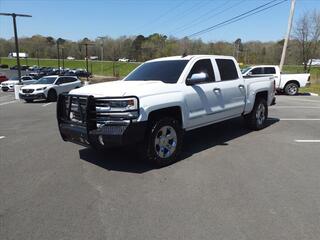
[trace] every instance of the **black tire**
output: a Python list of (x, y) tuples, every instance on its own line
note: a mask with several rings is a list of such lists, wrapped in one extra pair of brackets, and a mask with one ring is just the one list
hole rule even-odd
[(266, 122), (268, 117), (268, 106), (266, 100), (262, 98), (257, 98), (255, 101), (255, 103), (252, 111), (247, 115), (245, 115), (245, 120), (248, 127), (249, 128), (253, 130), (258, 130), (262, 129), (266, 126)]
[(9, 90), (7, 89), (2, 89), (3, 92), (7, 92)]
[[(177, 161), (179, 155), (181, 151), (183, 138), (183, 131), (178, 121), (172, 118), (165, 117), (161, 119), (152, 123), (142, 147), (140, 154), (143, 154), (143, 158), (144, 158), (155, 167), (162, 167), (167, 166)], [(163, 147), (164, 144), (167, 147)]]
[(32, 103), (33, 101), (33, 99), (25, 99), (25, 102), (28, 103)]
[(57, 101), (57, 92), (55, 90), (51, 89), (52, 90), (49, 90), (47, 97), (47, 101), (49, 102), (53, 102)]
[(284, 90), (287, 95), (293, 96), (297, 94), (299, 90), (299, 86), (295, 83), (290, 83), (286, 85)]

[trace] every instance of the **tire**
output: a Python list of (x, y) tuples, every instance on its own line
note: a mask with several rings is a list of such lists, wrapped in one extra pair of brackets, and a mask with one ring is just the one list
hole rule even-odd
[(9, 90), (7, 89), (2, 89), (3, 92), (7, 92)]
[(25, 99), (25, 102), (28, 103), (32, 103), (33, 101), (33, 99)]
[(183, 132), (181, 127), (178, 121), (172, 118), (166, 117), (152, 123), (151, 127), (148, 132), (145, 142), (142, 147), (143, 148), (141, 152), (149, 163), (156, 167), (162, 167), (170, 165), (178, 160), (178, 156), (181, 152), (183, 137)]
[(49, 90), (47, 97), (47, 101), (50, 102), (55, 102), (57, 99), (57, 92), (54, 90)]
[(253, 109), (250, 114), (246, 115), (245, 116), (245, 120), (248, 127), (249, 128), (253, 130), (258, 130), (262, 129), (266, 126), (266, 122), (268, 117), (268, 106), (266, 100), (262, 98), (257, 98), (254, 105)]
[(293, 96), (297, 94), (299, 90), (299, 86), (295, 83), (290, 83), (286, 85), (284, 90), (287, 95)]

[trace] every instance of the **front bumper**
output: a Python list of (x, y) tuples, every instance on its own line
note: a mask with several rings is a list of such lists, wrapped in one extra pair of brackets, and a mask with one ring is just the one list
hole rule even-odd
[(19, 93), (19, 97), (20, 99), (29, 100), (42, 99), (46, 99), (46, 97), (44, 93), (31, 94)]
[(5, 91), (13, 90), (13, 86), (3, 85), (5, 86), (1, 86), (1, 88), (4, 92)]
[[(95, 114), (95, 102), (94, 97), (90, 96), (87, 97), (65, 94), (59, 96), (57, 104), (57, 117), (60, 134), (63, 140), (87, 147), (90, 146), (101, 148), (106, 148), (110, 147), (128, 145), (141, 142), (144, 138), (147, 127), (147, 122), (136, 122), (132, 120), (112, 121), (108, 121), (104, 124), (97, 124)], [(78, 107), (79, 111), (81, 117), (79, 121), (75, 121), (70, 118), (71, 105), (75, 100), (79, 102), (83, 100), (83, 105)], [(73, 100), (69, 101), (71, 97)]]

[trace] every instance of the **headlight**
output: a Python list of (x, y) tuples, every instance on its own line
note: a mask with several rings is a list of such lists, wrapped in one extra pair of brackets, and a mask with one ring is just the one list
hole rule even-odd
[(120, 119), (131, 119), (138, 118), (139, 114), (138, 108), (138, 99), (136, 98), (122, 98), (120, 99), (95, 99), (96, 109), (96, 111), (98, 122), (102, 122), (109, 119), (110, 118), (115, 119), (113, 118)]
[(136, 98), (130, 98), (126, 99), (96, 99), (96, 110), (100, 110), (104, 112), (122, 112), (127, 111), (138, 110), (138, 102)]
[(44, 87), (36, 89), (36, 91), (44, 90), (48, 87)]

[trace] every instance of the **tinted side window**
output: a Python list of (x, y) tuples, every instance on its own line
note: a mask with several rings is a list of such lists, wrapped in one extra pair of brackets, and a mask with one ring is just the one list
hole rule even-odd
[(66, 83), (66, 79), (65, 81), (66, 78), (65, 77), (61, 77), (57, 80), (56, 84), (62, 84)]
[(223, 81), (230, 80), (234, 80), (239, 78), (237, 71), (237, 69), (235, 65), (233, 60), (229, 59), (216, 59), (216, 60), (219, 70), (222, 82)]
[(263, 74), (263, 68), (253, 68), (255, 69), (251, 70), (251, 73), (255, 75), (258, 74)]
[(191, 78), (192, 75), (198, 73), (206, 73), (208, 77), (208, 82), (212, 82), (215, 81), (215, 78), (213, 69), (212, 64), (210, 59), (204, 59), (196, 62), (193, 66), (187, 78)]
[(69, 81), (72, 82), (76, 82), (78, 79), (71, 77), (69, 77)]
[(275, 74), (276, 72), (274, 67), (265, 67), (264, 70), (264, 74)]

